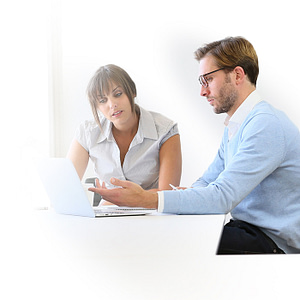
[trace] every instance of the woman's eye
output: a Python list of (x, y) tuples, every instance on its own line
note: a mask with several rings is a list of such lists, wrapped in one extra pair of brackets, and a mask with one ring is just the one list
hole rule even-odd
[(99, 98), (99, 103), (102, 104), (106, 102), (106, 99), (102, 98), (100, 100)]
[(122, 94), (122, 92), (117, 92), (115, 95), (115, 97), (120, 97)]

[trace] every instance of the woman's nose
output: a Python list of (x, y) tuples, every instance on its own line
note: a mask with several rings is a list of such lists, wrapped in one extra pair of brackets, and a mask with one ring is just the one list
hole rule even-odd
[(114, 100), (110, 98), (109, 101), (109, 107), (112, 109), (118, 106), (117, 105), (116, 101), (114, 101)]

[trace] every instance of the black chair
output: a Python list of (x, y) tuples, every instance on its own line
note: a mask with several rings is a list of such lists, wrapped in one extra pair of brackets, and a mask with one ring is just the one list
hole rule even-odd
[[(96, 193), (94, 193), (93, 202), (93, 206), (98, 206), (102, 198), (102, 196)], [(96, 181), (95, 183), (96, 177), (90, 177), (92, 178), (87, 178), (85, 181), (86, 184), (93, 184), (95, 188), (96, 186)]]

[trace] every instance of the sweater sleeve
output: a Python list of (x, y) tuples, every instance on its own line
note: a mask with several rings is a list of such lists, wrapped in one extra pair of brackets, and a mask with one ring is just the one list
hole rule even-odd
[(202, 177), (199, 178), (196, 182), (192, 184), (192, 188), (206, 187), (207, 186), (212, 182), (216, 180), (219, 175), (224, 169), (224, 142), (227, 138), (227, 129), (225, 129), (222, 141), (220, 147), (216, 156), (213, 162), (209, 167), (204, 173)]
[[(201, 180), (195, 183), (192, 188), (185, 190), (164, 192), (164, 212), (182, 214), (205, 214), (228, 213), (236, 206), (257, 186), (278, 167), (285, 155), (285, 141), (282, 127), (276, 116), (269, 114), (257, 114), (246, 120), (232, 140), (228, 143), (225, 134), (217, 157), (204, 175)], [(224, 168), (222, 171), (221, 162), (224, 161)], [(206, 180), (206, 186), (202, 183)]]

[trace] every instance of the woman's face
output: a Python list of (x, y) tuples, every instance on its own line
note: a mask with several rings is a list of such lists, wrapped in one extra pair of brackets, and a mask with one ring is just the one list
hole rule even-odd
[(119, 85), (113, 83), (108, 93), (102, 96), (98, 95), (98, 103), (97, 107), (101, 112), (104, 116), (107, 119), (113, 123), (115, 127), (120, 129), (128, 124), (128, 122), (133, 116), (132, 108), (129, 99), (125, 93), (124, 94), (123, 88)]

